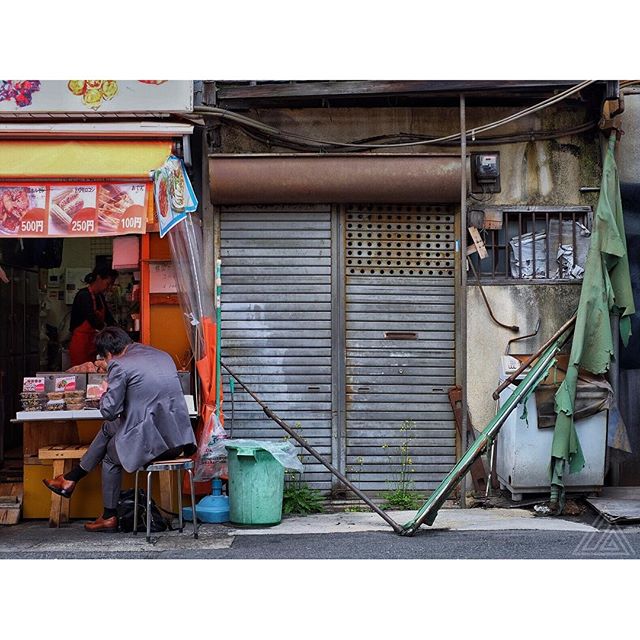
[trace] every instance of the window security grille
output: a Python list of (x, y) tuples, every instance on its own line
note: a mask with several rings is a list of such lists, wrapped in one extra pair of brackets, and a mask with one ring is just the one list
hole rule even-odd
[(564, 282), (582, 279), (591, 234), (592, 212), (590, 207), (516, 207), (501, 209), (501, 229), (479, 229), (489, 256), (481, 261), (477, 254), (469, 255), (483, 281), (519, 281), (523, 282), (540, 281)]

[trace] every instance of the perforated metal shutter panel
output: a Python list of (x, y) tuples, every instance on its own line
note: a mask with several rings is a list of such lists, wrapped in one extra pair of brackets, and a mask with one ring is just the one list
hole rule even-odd
[(455, 462), (455, 425), (446, 390), (455, 383), (454, 264), (454, 214), (444, 207), (352, 206), (346, 212), (345, 233), (347, 384), (347, 474), (364, 490), (390, 490), (397, 486), (403, 458), (401, 448), (406, 441), (409, 461), (405, 469), (411, 488), (425, 491), (434, 489)]
[[(301, 433), (320, 453), (331, 456), (331, 214), (329, 207), (228, 207), (221, 210), (222, 310), (222, 357), (273, 410), (290, 424), (299, 426)], [(236, 385), (233, 422), (233, 437), (281, 441), (286, 433), (264, 415), (259, 406)], [(331, 485), (330, 473), (307, 454), (304, 458), (305, 470), (304, 480), (314, 487), (328, 491)], [(232, 415), (228, 379), (225, 375), (225, 427), (230, 429)]]

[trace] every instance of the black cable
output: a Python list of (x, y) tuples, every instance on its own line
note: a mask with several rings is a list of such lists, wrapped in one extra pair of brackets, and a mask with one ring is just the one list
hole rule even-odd
[[(222, 120), (240, 130), (249, 137), (269, 147), (279, 147), (301, 152), (340, 153), (363, 153), (362, 148), (355, 148), (335, 147), (329, 144), (312, 144), (299, 140), (292, 140), (284, 133), (268, 126), (269, 134), (262, 129), (255, 128), (248, 122), (239, 123), (232, 120)], [(483, 137), (477, 137), (467, 143), (471, 146), (483, 146), (555, 139), (583, 133), (597, 127), (597, 121), (593, 120), (570, 128), (541, 131), (531, 131), (501, 136)], [(412, 140), (420, 140), (437, 139), (437, 136), (418, 133), (412, 134), (402, 132), (397, 134), (384, 134), (354, 141), (350, 144), (369, 144), (375, 142), (392, 144), (398, 141), (405, 143)], [(457, 147), (458, 143), (454, 141), (437, 143), (442, 147)]]

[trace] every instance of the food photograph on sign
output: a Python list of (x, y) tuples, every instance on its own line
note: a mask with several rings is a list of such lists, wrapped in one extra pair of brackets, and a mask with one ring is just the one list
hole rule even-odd
[(0, 235), (44, 235), (46, 231), (46, 187), (39, 187), (15, 185), (0, 187)]
[(50, 190), (49, 213), (49, 235), (91, 235), (96, 233), (96, 185), (66, 186), (52, 186)]
[(100, 234), (106, 235), (120, 232), (125, 233), (143, 233), (146, 225), (146, 195), (147, 189), (145, 184), (126, 184), (102, 184), (98, 186), (97, 207), (98, 230)]
[(170, 156), (162, 167), (155, 172), (155, 200), (161, 238), (173, 227), (186, 217), (187, 213), (195, 211), (197, 207), (197, 201), (183, 164), (181, 160), (174, 156)]

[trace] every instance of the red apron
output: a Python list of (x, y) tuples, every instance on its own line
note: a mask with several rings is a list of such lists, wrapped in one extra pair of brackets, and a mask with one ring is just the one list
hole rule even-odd
[[(73, 331), (69, 346), (69, 351), (71, 366), (75, 366), (83, 364), (87, 362), (92, 362), (96, 360), (97, 354), (95, 343), (95, 338), (97, 330), (86, 320)], [(97, 309), (95, 295), (90, 291), (92, 297), (94, 314), (99, 321), (104, 324), (106, 308)]]

